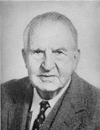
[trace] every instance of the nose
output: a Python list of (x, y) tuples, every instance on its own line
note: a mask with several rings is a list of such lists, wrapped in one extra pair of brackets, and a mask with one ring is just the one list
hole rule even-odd
[(46, 71), (50, 71), (55, 67), (55, 63), (53, 59), (52, 54), (47, 54), (44, 59), (41, 65), (44, 70)]

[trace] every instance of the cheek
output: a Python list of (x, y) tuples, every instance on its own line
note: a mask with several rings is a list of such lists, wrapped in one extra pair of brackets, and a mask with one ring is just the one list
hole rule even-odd
[(28, 61), (28, 72), (32, 74), (33, 72), (34, 74), (39, 72), (40, 64), (40, 63), (35, 60), (34, 61), (31, 57)]
[(66, 61), (67, 60), (63, 61), (65, 62), (59, 63), (59, 68), (58, 66), (59, 70), (59, 73), (61, 77), (71, 76), (69, 75), (72, 73), (73, 69), (73, 61), (72, 60)]

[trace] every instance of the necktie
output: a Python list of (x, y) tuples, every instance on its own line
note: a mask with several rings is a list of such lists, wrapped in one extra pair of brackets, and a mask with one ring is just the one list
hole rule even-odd
[(39, 130), (39, 128), (40, 128), (42, 124), (45, 119), (45, 113), (48, 107), (49, 109), (50, 105), (49, 105), (48, 101), (42, 101), (40, 104), (40, 111), (37, 117), (34, 122), (34, 124), (32, 130)]

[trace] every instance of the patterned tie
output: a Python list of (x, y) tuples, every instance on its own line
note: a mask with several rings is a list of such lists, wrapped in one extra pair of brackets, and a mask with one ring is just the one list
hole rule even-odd
[(49, 109), (50, 105), (49, 105), (48, 101), (42, 101), (40, 104), (40, 111), (37, 117), (34, 122), (34, 124), (32, 130), (39, 130), (39, 128), (40, 128), (42, 124), (45, 119), (45, 113), (48, 107)]

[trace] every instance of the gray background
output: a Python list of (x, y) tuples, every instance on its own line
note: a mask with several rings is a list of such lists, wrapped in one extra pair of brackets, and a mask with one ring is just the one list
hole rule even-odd
[(73, 23), (77, 29), (78, 31), (79, 37), (78, 35), (79, 48), (81, 51), (81, 57), (77, 70), (76, 70), (79, 75), (92, 84), (98, 87), (100, 87), (100, 2), (98, 1), (90, 1), (92, 2), (86, 1), (65, 1), (67, 2), (62, 1), (58, 2), (59, 1), (48, 1), (42, 2), (44, 1), (38, 2), (30, 1), (24, 2), (20, 1), (18, 2), (12, 1), (14, 2), (9, 2), (5, 1), (7, 2), (0, 2), (0, 19), (1, 25), (0, 23), (1, 31), (1, 39), (0, 37), (1, 43), (1, 71), (1, 82), (4, 82), (14, 78), (19, 78), (23, 77), (27, 75), (27, 71), (25, 67), (23, 59), (22, 60), (21, 50), (23, 47), (23, 33), (24, 29), (31, 19), (38, 14), (40, 14), (49, 11), (57, 11), (66, 15)]

